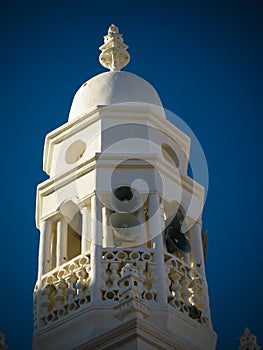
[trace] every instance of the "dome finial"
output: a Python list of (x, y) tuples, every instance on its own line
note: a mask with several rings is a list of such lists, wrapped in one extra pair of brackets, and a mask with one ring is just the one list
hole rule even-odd
[(129, 63), (130, 59), (130, 54), (125, 50), (129, 47), (123, 42), (122, 34), (119, 34), (119, 30), (116, 25), (112, 24), (108, 30), (108, 34), (104, 36), (104, 44), (98, 48), (102, 51), (99, 57), (99, 60), (102, 65), (107, 68), (111, 71), (119, 71)]

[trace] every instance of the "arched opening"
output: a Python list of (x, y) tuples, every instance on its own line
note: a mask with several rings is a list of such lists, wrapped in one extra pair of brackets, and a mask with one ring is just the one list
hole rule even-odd
[(70, 260), (77, 256), (81, 254), (81, 215), (79, 211), (73, 216), (72, 221), (68, 223), (68, 227), (67, 248), (67, 256), (68, 260)]
[[(167, 212), (168, 216), (166, 216), (165, 229), (165, 236), (167, 251), (172, 254), (176, 256), (181, 260), (185, 260), (185, 261), (189, 260), (187, 255), (191, 252), (191, 247), (186, 233), (183, 226), (185, 217), (185, 211), (183, 207), (174, 201), (167, 206)], [(174, 211), (171, 210), (174, 205)]]
[(60, 210), (67, 224), (67, 237), (64, 238), (68, 240), (66, 245), (67, 247), (66, 260), (68, 261), (81, 254), (81, 234), (82, 222), (81, 214), (79, 208), (73, 201), (69, 200), (62, 204)]

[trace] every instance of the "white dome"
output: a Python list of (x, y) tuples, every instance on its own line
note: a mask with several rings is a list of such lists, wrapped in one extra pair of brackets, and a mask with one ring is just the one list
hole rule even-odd
[(69, 115), (69, 121), (87, 113), (98, 106), (102, 106), (128, 102), (148, 103), (157, 106), (162, 107), (162, 104), (158, 94), (151, 84), (137, 75), (123, 71), (114, 72), (110, 71), (97, 75), (89, 80), (82, 85), (74, 96)]

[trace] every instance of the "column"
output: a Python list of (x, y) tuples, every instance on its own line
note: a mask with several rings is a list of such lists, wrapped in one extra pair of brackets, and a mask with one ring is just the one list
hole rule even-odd
[(204, 258), (203, 253), (203, 247), (201, 233), (202, 224), (201, 221), (197, 221), (192, 227), (190, 230), (189, 235), (189, 239), (191, 246), (191, 261), (193, 265), (194, 268), (203, 276), (205, 276)]
[(139, 242), (140, 246), (144, 247), (146, 242), (147, 242), (147, 236), (146, 229), (145, 218), (144, 205), (138, 210), (138, 214), (137, 217), (140, 223), (141, 234), (140, 234), (139, 238)]
[(209, 298), (208, 294), (207, 283), (205, 275), (205, 269), (203, 251), (203, 247), (201, 234), (202, 224), (202, 220), (196, 222), (190, 230), (189, 234), (189, 238), (191, 245), (191, 260), (193, 267), (202, 277), (204, 282), (202, 287), (202, 291), (200, 297), (201, 308), (203, 315), (208, 318), (210, 324), (211, 326), (211, 320), (209, 302)]
[(57, 225), (57, 237), (56, 256), (56, 267), (58, 267), (67, 261), (67, 250), (68, 230), (68, 224), (64, 217), (62, 217), (58, 220)]
[(109, 208), (105, 207), (103, 207), (102, 210), (102, 222), (103, 238), (103, 242), (102, 246), (105, 247), (114, 247), (114, 241), (113, 237), (112, 230), (113, 229), (109, 228), (109, 218), (112, 212)]
[(89, 243), (90, 239), (89, 234), (89, 212), (87, 207), (85, 206), (81, 209), (82, 223), (82, 228), (81, 247), (81, 254), (84, 255), (86, 254), (89, 248)]
[(101, 282), (101, 255), (102, 233), (102, 206), (95, 193), (91, 198), (91, 246), (90, 250), (91, 272), (90, 270), (91, 278), (90, 282), (91, 288), (91, 302), (95, 304), (101, 300), (101, 294), (100, 290)]
[(36, 298), (37, 298), (37, 322), (38, 326), (40, 325), (40, 321), (42, 313), (42, 305), (41, 307), (42, 299), (42, 276), (50, 270), (51, 256), (51, 246), (52, 226), (52, 222), (48, 220), (41, 220), (40, 225), (40, 238), (39, 245), (38, 268), (38, 290)]
[(167, 296), (168, 294), (166, 288), (167, 285), (166, 280), (166, 275), (164, 259), (163, 246), (163, 217), (160, 206), (159, 199), (159, 195), (156, 193), (151, 193), (148, 200), (149, 212), (149, 228), (151, 240), (155, 251), (154, 254), (154, 261), (156, 265), (155, 268), (156, 273), (155, 277), (157, 282), (156, 281), (157, 295), (157, 302), (163, 304), (167, 304)]
[(42, 220), (40, 223), (40, 236), (39, 247), (38, 268), (38, 274), (39, 288), (42, 275), (48, 272), (50, 268), (50, 262), (51, 256), (50, 258), (51, 250), (51, 243), (52, 225), (51, 221), (47, 220)]
[(189, 266), (190, 266), (190, 254), (188, 253), (182, 253), (184, 260), (185, 264)]

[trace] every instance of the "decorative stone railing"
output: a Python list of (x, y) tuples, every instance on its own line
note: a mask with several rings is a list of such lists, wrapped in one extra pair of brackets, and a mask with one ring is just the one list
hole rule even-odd
[[(155, 261), (155, 249), (135, 248), (126, 249), (102, 248), (101, 253), (101, 279), (96, 282), (98, 290), (101, 292), (98, 299), (101, 305), (111, 305), (115, 307), (123, 303), (124, 297), (130, 293), (125, 291), (125, 283), (129, 284), (129, 279), (140, 283), (140, 287), (136, 289), (136, 299), (143, 303), (150, 312), (150, 306), (158, 303), (158, 289), (163, 286), (158, 285), (158, 279), (157, 270), (160, 274)], [(90, 254), (79, 256), (44, 275), (42, 279), (40, 289), (36, 284), (34, 305), (35, 327), (38, 329), (72, 313), (88, 306), (92, 303), (90, 279), (91, 275)], [(199, 323), (209, 327), (211, 326), (206, 280), (182, 260), (166, 252), (164, 256), (166, 279), (166, 294), (169, 305)], [(133, 277), (127, 277), (127, 281), (122, 281), (128, 266), (133, 268)]]
[(168, 303), (175, 308), (183, 313), (188, 315), (193, 319), (206, 326), (211, 326), (209, 311), (207, 287), (205, 278), (201, 277), (195, 270), (191, 268), (181, 260), (174, 256), (168, 253), (167, 252), (164, 256), (166, 267), (166, 271), (168, 291)]
[(90, 255), (79, 256), (44, 275), (41, 281), (41, 288), (36, 287), (34, 292), (35, 296), (34, 310), (35, 320), (35, 327), (37, 328), (47, 324), (69, 314), (75, 310), (77, 310), (90, 302), (90, 293), (89, 289), (90, 275)]
[(155, 276), (154, 250), (136, 249), (102, 249), (102, 284), (101, 288), (103, 301), (107, 301), (111, 303), (114, 301), (117, 302), (120, 300), (120, 287), (118, 282), (122, 275), (123, 270), (127, 264), (132, 264), (136, 268), (139, 278), (143, 280), (143, 285), (141, 289), (140, 298), (146, 302), (155, 302), (157, 293), (155, 283), (157, 276)]

